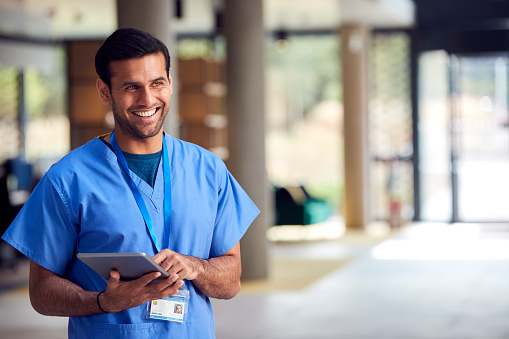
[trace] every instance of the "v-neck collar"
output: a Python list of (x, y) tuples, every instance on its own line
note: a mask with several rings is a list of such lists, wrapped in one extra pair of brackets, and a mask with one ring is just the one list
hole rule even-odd
[[(147, 196), (158, 209), (163, 206), (158, 206), (157, 202), (164, 200), (164, 186), (163, 161), (160, 161), (156, 175), (153, 188), (136, 174), (136, 173), (129, 169), (132, 178), (135, 184), (142, 193)], [(92, 144), (95, 150), (99, 152), (113, 167), (121, 173), (123, 171), (118, 162), (118, 160), (113, 150), (97, 137)], [(167, 146), (169, 155), (173, 150), (172, 143), (167, 141), (172, 140), (165, 135), (163, 139)], [(169, 159), (172, 159), (171, 155)]]

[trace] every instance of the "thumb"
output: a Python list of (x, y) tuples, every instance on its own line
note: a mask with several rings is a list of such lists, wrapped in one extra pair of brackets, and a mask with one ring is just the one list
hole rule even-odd
[(109, 277), (108, 282), (110, 282), (118, 284), (120, 280), (120, 275), (117, 271), (113, 270), (111, 271), (110, 272), (110, 279)]

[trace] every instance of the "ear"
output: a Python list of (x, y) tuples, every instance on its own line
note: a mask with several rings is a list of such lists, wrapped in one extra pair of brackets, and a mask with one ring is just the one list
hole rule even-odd
[(96, 85), (99, 93), (99, 96), (104, 105), (110, 105), (111, 103), (111, 93), (109, 88), (101, 79), (97, 79)]
[(172, 81), (172, 78), (170, 74), (168, 74), (169, 85), (170, 89), (170, 96), (173, 92)]

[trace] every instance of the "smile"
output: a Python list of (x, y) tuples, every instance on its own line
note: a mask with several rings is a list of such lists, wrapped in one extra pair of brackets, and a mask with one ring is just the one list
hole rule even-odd
[(149, 117), (155, 114), (158, 109), (159, 108), (155, 108), (147, 111), (132, 111), (132, 113), (140, 117)]

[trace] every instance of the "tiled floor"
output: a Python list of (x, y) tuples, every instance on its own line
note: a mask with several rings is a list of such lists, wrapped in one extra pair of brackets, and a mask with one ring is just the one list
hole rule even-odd
[[(320, 277), (310, 284), (298, 290), (267, 289), (263, 291), (244, 291), (230, 301), (213, 300), (218, 338), (334, 338), (371, 339), (375, 338), (406, 339), (421, 338), (488, 339), (509, 338), (509, 226), (417, 224), (406, 228), (374, 247), (368, 242), (344, 240), (274, 245), (270, 248), (272, 257), (302, 257), (307, 266), (311, 260), (341, 260), (354, 255), (355, 259)], [(39, 316), (31, 309), (25, 290), (16, 290), (12, 292), (0, 294), (0, 338), (66, 338), (66, 319)], [(302, 275), (314, 270), (303, 265)]]

